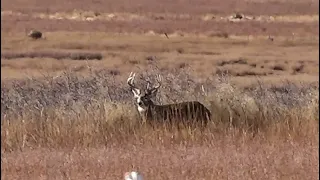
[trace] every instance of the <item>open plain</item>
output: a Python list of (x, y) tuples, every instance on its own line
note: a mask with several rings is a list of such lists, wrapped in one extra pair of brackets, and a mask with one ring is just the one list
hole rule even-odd
[[(147, 180), (222, 179), (319, 179), (319, 111), (319, 7), (319, 1), (309, 0), (185, 0), (167, 1), (145, 0), (95, 0), (91, 1), (77, 0), (62, 1), (16, 0), (2, 0), (1, 6), (1, 179), (123, 179), (123, 173), (137, 169)], [(196, 100), (204, 104), (212, 113), (212, 121), (204, 131), (197, 128), (185, 127), (181, 129), (161, 123), (151, 127), (141, 122), (132, 100), (132, 95), (126, 82), (130, 71), (136, 72), (139, 88), (160, 73), (164, 79), (155, 102), (159, 104)], [(32, 39), (26, 35), (32, 30), (43, 32), (41, 39)]]

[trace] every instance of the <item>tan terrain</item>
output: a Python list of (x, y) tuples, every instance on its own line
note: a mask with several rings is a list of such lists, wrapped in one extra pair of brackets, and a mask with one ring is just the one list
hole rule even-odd
[[(307, 0), (210, 0), (190, 0), (168, 1), (144, 0), (131, 1), (97, 0), (92, 1), (74, 0), (65, 1), (3, 0), (1, 4), (1, 80), (2, 84), (1, 117), (1, 178), (8, 179), (121, 179), (126, 171), (137, 170), (148, 179), (311, 179), (319, 179), (318, 142), (318, 126), (319, 116), (315, 111), (318, 107), (318, 89), (312, 89), (319, 81), (319, 1)], [(195, 93), (205, 93), (196, 89), (198, 85), (183, 86), (190, 76), (194, 81), (210, 79), (206, 87), (206, 97), (200, 100), (222, 119), (227, 111), (221, 109), (214, 111), (212, 103), (216, 102), (219, 107), (231, 103), (243, 104), (245, 95), (240, 93), (244, 89), (262, 86), (281, 87), (285, 84), (297, 85), (296, 89), (286, 91), (299, 95), (282, 95), (287, 98), (298, 99), (306, 103), (296, 107), (264, 104), (266, 95), (251, 95), (256, 100), (262, 99), (262, 108), (273, 108), (267, 116), (249, 116), (235, 113), (239, 120), (252, 118), (255, 122), (248, 126), (230, 127), (225, 125), (211, 126), (203, 132), (186, 128), (182, 130), (161, 127), (154, 129), (133, 123), (138, 117), (134, 108), (125, 81), (131, 71), (152, 74), (160, 72), (167, 81), (160, 96), (166, 103), (193, 99)], [(227, 76), (229, 95), (224, 102), (215, 95), (227, 94), (223, 83), (221, 93), (214, 91), (221, 85), (211, 80), (221, 76)], [(26, 35), (32, 30), (42, 31), (42, 37), (36, 40)], [(72, 113), (66, 109), (69, 102), (74, 102)], [(104, 83), (111, 83), (107, 91)], [(251, 125), (256, 127), (255, 131), (251, 131)], [(92, 71), (101, 72), (96, 76)], [(283, 98), (280, 102), (290, 102)]]

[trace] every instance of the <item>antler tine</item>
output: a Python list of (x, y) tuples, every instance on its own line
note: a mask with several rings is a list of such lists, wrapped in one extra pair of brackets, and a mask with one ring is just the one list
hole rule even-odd
[(136, 74), (134, 72), (132, 75), (132, 80), (131, 81), (133, 85), (134, 83), (134, 79)]
[(132, 77), (133, 73), (134, 72), (130, 72), (129, 78), (130, 77)]
[(159, 73), (157, 80), (158, 79), (159, 84), (162, 80), (162, 77)]
[(157, 76), (156, 80), (158, 84), (158, 85), (153, 88), (158, 89), (161, 85), (162, 78), (160, 74), (158, 75)]
[(157, 89), (161, 86), (161, 79), (162, 79), (160, 75), (157, 75), (156, 78), (156, 80), (158, 84), (157, 85), (152, 87), (151, 89), (150, 85), (151, 87), (150, 83), (151, 84), (149, 80), (146, 80), (147, 84), (147, 89), (146, 90), (147, 92), (151, 92)]
[(147, 87), (147, 91), (148, 90), (152, 89), (150, 88), (150, 84), (151, 84), (149, 80), (146, 80), (147, 84), (146, 89)]
[(134, 88), (135, 87), (134, 84), (135, 73), (131, 72), (127, 80), (127, 82), (129, 85), (129, 86)]
[(139, 88), (136, 87), (134, 83), (135, 73), (131, 72), (127, 80), (128, 85), (130, 86), (131, 90), (133, 93), (135, 97), (139, 96), (141, 92)]

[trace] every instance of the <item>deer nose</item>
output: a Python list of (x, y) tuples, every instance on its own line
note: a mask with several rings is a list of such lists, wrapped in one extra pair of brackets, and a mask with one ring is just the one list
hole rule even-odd
[(141, 106), (142, 104), (142, 102), (138, 102), (138, 105)]

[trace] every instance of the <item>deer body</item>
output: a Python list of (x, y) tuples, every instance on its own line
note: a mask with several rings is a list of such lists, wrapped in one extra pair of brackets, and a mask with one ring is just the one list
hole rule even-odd
[(142, 115), (145, 119), (149, 121), (151, 120), (159, 122), (164, 121), (172, 121), (174, 120), (184, 122), (196, 121), (200, 121), (206, 123), (211, 118), (211, 114), (209, 110), (203, 105), (200, 102), (194, 101), (190, 102), (183, 102), (175, 104), (159, 105), (149, 105), (146, 110)]
[(127, 81), (134, 95), (136, 105), (141, 117), (144, 121), (151, 122), (170, 122), (168, 123), (177, 122), (181, 122), (185, 124), (192, 124), (196, 122), (200, 122), (205, 126), (211, 118), (211, 113), (204, 105), (197, 101), (182, 102), (180, 103), (161, 105), (156, 105), (151, 99), (152, 96), (155, 96), (160, 86), (160, 82), (161, 80), (159, 75), (158, 80), (159, 85), (155, 87), (151, 88), (148, 82), (147, 90), (142, 94), (141, 90), (135, 87), (133, 82), (135, 74), (131, 73)]

